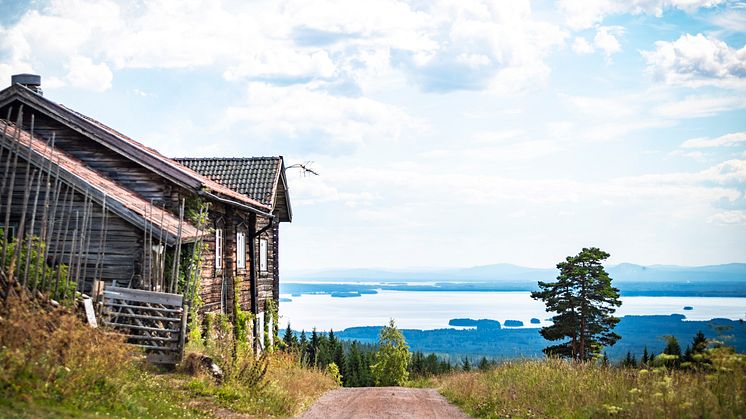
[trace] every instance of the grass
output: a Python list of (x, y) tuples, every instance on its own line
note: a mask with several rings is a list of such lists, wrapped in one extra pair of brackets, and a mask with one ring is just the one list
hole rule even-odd
[(241, 413), (256, 417), (284, 417), (299, 413), (326, 390), (335, 386), (333, 379), (320, 371), (303, 368), (289, 354), (277, 353), (267, 358), (266, 371), (259, 376), (250, 368), (256, 361), (251, 353), (229, 358), (223, 369), (229, 372), (221, 384), (201, 370), (193, 374), (160, 372), (144, 362), (143, 354), (131, 346), (125, 344), (120, 336), (84, 325), (79, 317), (65, 309), (42, 309), (27, 302), (10, 301), (0, 307), (0, 417), (24, 418), (49, 417), (92, 417), (96, 416), (164, 418), (177, 417), (213, 417)]
[(291, 354), (277, 352), (269, 357), (267, 372), (262, 386), (247, 387), (238, 379), (229, 379), (219, 384), (210, 377), (203, 374), (193, 377), (184, 375), (177, 387), (183, 392), (189, 394), (192, 400), (204, 406), (209, 406), (209, 410), (221, 409), (263, 417), (286, 417), (293, 416), (301, 412), (326, 391), (337, 386), (332, 378), (319, 370), (302, 367)]
[(416, 384), (436, 386), (446, 398), (472, 416), (488, 418), (503, 417), (605, 417), (610, 416), (651, 418), (670, 417), (743, 417), (746, 413), (746, 356), (733, 353), (725, 348), (712, 351), (714, 369), (707, 371), (693, 371), (605, 367), (594, 364), (575, 364), (557, 359), (517, 361), (503, 364), (485, 372), (461, 372), (433, 378), (427, 383)]

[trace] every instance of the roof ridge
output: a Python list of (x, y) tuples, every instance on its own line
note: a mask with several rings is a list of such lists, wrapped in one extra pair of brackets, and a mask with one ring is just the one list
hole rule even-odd
[(176, 161), (183, 161), (187, 160), (192, 161), (235, 161), (258, 160), (278, 160), (282, 159), (282, 156), (253, 156), (249, 157), (173, 157), (172, 159)]
[[(66, 106), (34, 93), (27, 89), (13, 91), (14, 87), (19, 85), (14, 85), (2, 90), (3, 93), (10, 91), (32, 101), (35, 105), (51, 107), (53, 113), (61, 111), (66, 112), (88, 124), (107, 133), (134, 150), (131, 151), (143, 153), (164, 164), (172, 170), (187, 177), (193, 182), (200, 183), (199, 188), (206, 188), (232, 199), (237, 199), (240, 203), (252, 205), (261, 208), (269, 208), (269, 206), (231, 189), (181, 164), (174, 159), (168, 158), (156, 150), (141, 143), (91, 117), (85, 115)], [(167, 170), (159, 173), (156, 169), (150, 168), (155, 172), (164, 177), (179, 180), (177, 176), (173, 174), (169, 175)], [(114, 144), (110, 144), (106, 147), (118, 147)], [(88, 133), (87, 135), (95, 135), (95, 133)], [(75, 120), (69, 123), (76, 124)], [(132, 159), (131, 155), (126, 157)]]

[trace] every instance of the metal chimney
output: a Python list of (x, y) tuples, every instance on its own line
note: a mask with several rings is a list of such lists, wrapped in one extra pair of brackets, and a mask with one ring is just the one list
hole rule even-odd
[(41, 75), (29, 74), (25, 73), (23, 74), (17, 74), (11, 76), (11, 85), (20, 84), (33, 91), (39, 94), (39, 95), (43, 95), (43, 92), (41, 88)]

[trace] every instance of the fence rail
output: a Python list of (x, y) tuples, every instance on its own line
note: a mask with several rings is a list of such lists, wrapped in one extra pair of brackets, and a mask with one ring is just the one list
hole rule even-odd
[[(182, 307), (183, 299), (182, 295), (117, 287), (111, 287), (104, 288), (102, 316), (104, 320), (104, 324), (124, 334), (127, 338), (128, 342), (146, 350), (148, 361), (159, 364), (175, 364), (181, 359), (185, 338), (187, 319), (187, 311)], [(164, 312), (169, 314), (164, 317)]]

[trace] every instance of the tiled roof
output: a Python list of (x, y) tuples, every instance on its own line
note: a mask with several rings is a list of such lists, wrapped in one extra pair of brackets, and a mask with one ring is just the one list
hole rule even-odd
[(187, 167), (231, 189), (269, 206), (273, 206), (275, 190), (282, 166), (282, 157), (253, 157), (251, 158), (175, 158), (174, 160)]
[[(25, 150), (32, 149), (31, 159), (38, 164), (45, 162), (41, 166), (46, 167), (50, 160), (54, 167), (60, 167), (60, 177), (80, 187), (92, 188), (93, 196), (98, 196), (101, 202), (105, 197), (109, 209), (123, 218), (136, 223), (142, 229), (147, 222), (161, 229), (173, 238), (177, 237), (179, 232), (179, 219), (169, 212), (152, 205), (138, 195), (99, 173), (89, 168), (79, 160), (59, 149), (49, 147), (45, 141), (22, 129), (18, 129), (16, 125), (8, 121), (0, 119), (0, 132), (5, 134), (0, 136), (0, 142), (5, 143), (17, 140), (24, 151), (21, 156), (26, 156)], [(199, 237), (199, 229), (187, 222), (183, 222), (181, 232), (182, 241), (190, 241)]]
[[(118, 141), (112, 141), (97, 133), (88, 133), (98, 140), (106, 142), (108, 146), (126, 155), (134, 161), (138, 161), (163, 175), (167, 175), (189, 184), (193, 187), (203, 188), (238, 202), (262, 209), (271, 209), (265, 205), (214, 181), (164, 156), (157, 151), (144, 145), (96, 120), (46, 98), (33, 92), (21, 85), (15, 84), (0, 92), (0, 98), (7, 97), (15, 94), (36, 105), (44, 107), (52, 114), (59, 116), (68, 123), (81, 127), (81, 122), (112, 137)], [(83, 128), (87, 131), (91, 130)]]

